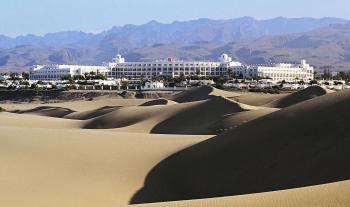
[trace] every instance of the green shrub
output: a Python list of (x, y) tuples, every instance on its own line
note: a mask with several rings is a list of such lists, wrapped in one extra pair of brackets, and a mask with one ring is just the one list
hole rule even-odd
[(4, 110), (1, 106), (0, 108), (0, 112), (4, 112), (5, 110), (5, 108)]

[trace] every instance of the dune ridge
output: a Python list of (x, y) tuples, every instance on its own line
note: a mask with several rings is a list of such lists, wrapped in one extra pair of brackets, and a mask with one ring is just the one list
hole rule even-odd
[[(339, 116), (339, 114), (347, 114), (350, 101), (350, 90), (348, 90), (312, 99), (283, 109), (247, 123), (220, 135), (174, 154), (158, 164), (148, 175), (143, 188), (136, 194), (131, 203), (143, 203), (195, 199), (248, 194), (288, 189), (322, 184), (350, 179), (350, 166), (346, 164), (350, 157), (350, 131), (344, 130), (350, 120), (350, 116)], [(255, 176), (258, 171), (260, 176)]]
[(280, 191), (264, 193), (246, 195), (215, 198), (169, 202), (133, 205), (136, 207), (161, 207), (165, 206), (170, 207), (185, 207), (189, 206), (194, 207), (210, 207), (214, 206), (227, 207), (231, 206), (242, 207), (276, 207), (280, 206), (287, 207), (298, 207), (302, 206), (315, 207), (346, 207), (350, 205), (350, 180), (341, 182), (309, 187)]
[[(179, 103), (169, 100), (164, 99), (148, 101), (140, 105), (122, 106), (107, 106), (95, 109), (84, 111), (73, 111), (72, 109), (55, 106), (40, 106), (32, 109), (20, 110), (13, 110), (13, 113), (28, 114), (53, 117), (65, 119), (84, 120), (81, 124), (81, 128), (90, 129), (109, 129), (117, 131), (145, 133), (166, 134), (215, 134), (220, 132), (216, 130), (211, 126), (226, 116), (235, 113), (244, 111), (255, 110), (259, 108), (236, 102), (230, 99), (220, 96), (211, 96), (210, 98), (200, 101)], [(76, 109), (78, 105), (73, 108)]]
[(321, 96), (328, 94), (329, 92), (325, 89), (319, 86), (312, 86), (302, 90), (298, 91), (280, 99), (269, 103), (264, 106), (268, 107), (279, 108), (284, 108), (301, 102)]
[[(264, 106), (254, 106), (239, 102), (234, 100), (240, 100), (241, 96), (246, 96), (236, 93), (223, 91), (209, 86), (205, 86), (197, 88), (191, 89), (174, 96), (173, 100), (164, 99), (146, 100), (123, 100), (113, 100), (105, 103), (115, 104), (98, 108), (88, 108), (89, 110), (83, 110), (77, 106), (81, 105), (86, 106), (87, 102), (69, 103), (69, 109), (56, 104), (41, 106), (35, 108), (23, 110), (12, 110), (16, 113), (24, 113), (45, 116), (79, 120), (85, 120), (81, 127), (87, 129), (109, 129), (117, 131), (145, 133), (172, 134), (219, 134), (255, 119), (266, 115), (275, 111), (277, 107), (284, 107), (325, 94), (325, 90), (318, 87), (312, 87), (287, 96), (278, 96), (278, 99), (274, 99)], [(90, 105), (101, 106), (102, 100), (92, 101)]]
[(121, 107), (115, 106), (106, 106), (104, 107), (92, 110), (80, 112), (73, 112), (64, 116), (64, 117), (61, 118), (69, 119), (82, 120), (87, 120), (92, 119), (97, 117), (102, 116), (111, 112), (119, 109)]
[(82, 101), (74, 101), (54, 103), (16, 103), (0, 104), (0, 108), (1, 107), (9, 111), (22, 110), (28, 110), (33, 109), (39, 107), (56, 107), (69, 109), (76, 112), (81, 112), (85, 111), (94, 110), (108, 106), (118, 106), (122, 107), (129, 106), (137, 106), (142, 104), (146, 102), (154, 100), (155, 99), (119, 99), (109, 98), (105, 98), (103, 99), (97, 99), (90, 101), (86, 100)]
[(232, 114), (228, 115), (224, 117), (216, 123), (211, 126), (211, 128), (219, 133), (232, 129), (256, 119), (264, 116), (277, 111), (280, 110), (276, 108), (272, 108), (262, 107), (257, 109), (247, 111), (239, 112)]
[(33, 114), (18, 114), (5, 112), (1, 112), (0, 117), (0, 126), (6, 127), (17, 128), (19, 127), (24, 128), (36, 128), (59, 129), (81, 129), (84, 123), (82, 121), (76, 120), (72, 120), (57, 118), (52, 117), (40, 116)]
[(33, 109), (25, 110), (18, 110), (10, 111), (14, 113), (25, 114), (34, 114), (42, 116), (54, 117), (61, 118), (65, 116), (74, 112), (73, 110), (67, 108), (57, 107), (44, 106), (40, 106)]
[(170, 105), (177, 104), (177, 102), (166, 99), (154, 99), (156, 100), (149, 101), (140, 105), (141, 106), (148, 106), (163, 105)]
[(305, 89), (292, 93), (272, 94), (256, 93), (252, 93), (242, 94), (239, 96), (233, 97), (234, 100), (238, 102), (253, 106), (263, 107), (278, 108), (284, 108), (308, 100), (321, 96), (328, 94), (332, 92), (321, 87), (317, 86), (312, 86)]
[(228, 99), (221, 97), (214, 97), (208, 100), (169, 105), (159, 105), (143, 107), (138, 106), (132, 107), (127, 107), (119, 109), (89, 121), (84, 127), (88, 129), (114, 129), (119, 128), (119, 130), (143, 132), (145, 133), (166, 134), (212, 134), (211, 125), (219, 120), (224, 116), (231, 113), (240, 112), (245, 110), (240, 104)]
[(346, 207), (350, 205), (350, 150), (350, 131), (346, 130), (349, 120), (350, 90), (330, 94), (325, 90), (315, 87), (291, 94), (261, 94), (228, 92), (205, 86), (186, 91), (168, 99), (107, 99), (103, 96), (99, 100), (46, 104), (0, 104), (7, 112), (0, 113), (0, 162), (1, 166), (0, 205), (8, 207), (26, 206), (33, 207), (67, 207), (126, 206), (130, 204), (142, 204), (137, 206), (153, 207), (160, 206), (256, 206), (269, 207), (286, 206), (290, 207), (305, 206), (335, 206)]
[(225, 91), (218, 89), (215, 88), (211, 86), (202, 86), (197, 88), (193, 88), (178, 94), (174, 96), (172, 100), (179, 103), (190, 102), (199, 101), (209, 99), (216, 96), (227, 97), (229, 97), (227, 98), (239, 96), (240, 94), (233, 92)]

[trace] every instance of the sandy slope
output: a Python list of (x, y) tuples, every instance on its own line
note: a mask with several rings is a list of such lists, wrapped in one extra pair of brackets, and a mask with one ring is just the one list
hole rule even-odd
[(26, 114), (18, 114), (3, 112), (1, 113), (0, 114), (0, 126), (3, 127), (11, 127), (32, 128), (38, 128), (67, 129), (71, 128), (72, 129), (79, 129), (83, 126), (83, 122), (76, 120), (72, 120), (56, 118)]
[(256, 119), (267, 115), (274, 112), (278, 111), (280, 109), (272, 108), (262, 107), (258, 109), (240, 112), (228, 115), (224, 117), (216, 123), (211, 126), (212, 130), (217, 132), (220, 133), (232, 129)]
[[(82, 124), (82, 128), (95, 129), (114, 129), (115, 131), (164, 134), (218, 134), (273, 112), (277, 110), (263, 107), (256, 107), (232, 101), (222, 96), (239, 95), (235, 93), (222, 91), (208, 86), (192, 89), (175, 96), (174, 99), (181, 103), (177, 103), (174, 101), (164, 99), (150, 100), (138, 100), (134, 99), (126, 100), (115, 99), (110, 100), (106, 100), (70, 102), (65, 105), (61, 103), (59, 105), (53, 104), (41, 106), (31, 109), (13, 111), (19, 113), (34, 114), (44, 116), (57, 117), (69, 119), (88, 120)], [(317, 87), (311, 87), (307, 89), (287, 96), (283, 95), (254, 94), (242, 95), (235, 97), (238, 100), (245, 100), (254, 105), (260, 105), (261, 100), (269, 107), (285, 107), (326, 93), (324, 89)], [(105, 104), (105, 107), (95, 108), (95, 107)], [(91, 109), (84, 112), (82, 109)], [(136, 106), (134, 105), (139, 103), (143, 104)]]
[(165, 99), (158, 99), (150, 101), (149, 101), (142, 104), (139, 106), (148, 106), (163, 105), (170, 105), (177, 104), (177, 102)]
[(0, 182), (0, 205), (8, 207), (24, 206), (29, 207), (78, 207), (117, 206), (126, 205), (137, 189), (141, 187), (147, 173), (154, 165), (165, 157), (183, 148), (199, 142), (207, 137), (194, 136), (156, 135), (136, 134), (72, 130), (34, 129), (5, 127), (1, 125), (0, 152)]
[(210, 99), (201, 101), (161, 106), (143, 106), (127, 107), (119, 109), (94, 119), (86, 123), (85, 128), (94, 129), (113, 129), (117, 128), (121, 131), (127, 131), (162, 134), (212, 134), (211, 125), (222, 119), (225, 115), (243, 111), (245, 110), (240, 104), (221, 97), (214, 97)]
[(350, 165), (348, 165), (350, 156), (350, 132), (347, 128), (350, 118), (344, 114), (349, 114), (350, 96), (350, 90), (348, 90), (320, 97), (294, 105), (252, 121), (216, 137), (186, 149), (171, 156), (154, 167), (147, 177), (145, 185), (133, 199), (133, 203), (194, 199), (223, 196), (239, 195), (287, 189), (329, 183), (349, 179), (350, 173)]
[(350, 206), (350, 181), (340, 182), (322, 185), (288, 190), (265, 193), (237, 196), (215, 198), (195, 200), (172, 202), (149, 204), (145, 204), (135, 205), (135, 207), (161, 207), (165, 206), (172, 207), (189, 207), (187, 206), (196, 207), (229, 207), (233, 206), (238, 207), (299, 207), (303, 206), (312, 207), (346, 207)]
[[(140, 205), (149, 207), (162, 206), (260, 206), (264, 207), (287, 206), (350, 206), (350, 164), (350, 132), (347, 128), (349, 122), (350, 90), (326, 95), (320, 88), (312, 88), (293, 94), (272, 95), (264, 94), (241, 94), (214, 89), (210, 87), (201, 87), (175, 96), (173, 100), (107, 99), (39, 105), (35, 104), (0, 105), (5, 108), (15, 110), (27, 114), (0, 113), (0, 206), (13, 207), (21, 206), (54, 207), (125, 206), (129, 203), (141, 203), (180, 200), (176, 202)], [(206, 134), (223, 133), (210, 139), (209, 135), (168, 135), (169, 133), (178, 134)], [(233, 98), (243, 103), (233, 101), (225, 97)]]
[(278, 100), (270, 102), (264, 106), (276, 108), (283, 108), (302, 102), (307, 100), (312, 99), (316, 97), (325, 95), (328, 93), (327, 90), (322, 88), (318, 86), (312, 86), (305, 89), (291, 94)]
[(64, 116), (63, 118), (67, 119), (84, 120), (92, 119), (109, 113), (119, 109), (120, 108), (122, 108), (119, 106), (107, 106), (100, 108), (86, 111), (80, 112), (73, 112)]
[(273, 94), (255, 93), (245, 93), (247, 94), (242, 94), (239, 96), (233, 98), (234, 100), (238, 102), (243, 103), (254, 106), (263, 106), (275, 101), (277, 101), (289, 95), (288, 93), (282, 94)]
[(33, 103), (17, 104), (13, 103), (7, 104), (0, 104), (0, 108), (1, 107), (7, 110), (29, 110), (38, 107), (46, 106), (51, 107), (58, 107), (70, 109), (70, 110), (79, 112), (93, 110), (104, 107), (109, 106), (136, 106), (152, 100), (153, 99), (117, 99), (109, 98), (107, 99), (96, 100), (90, 101), (76, 101), (60, 103), (45, 104)]
[[(266, 114), (267, 113), (247, 113), (243, 120), (241, 116), (235, 118), (231, 115), (231, 119), (226, 119), (227, 116), (238, 112), (261, 109), (258, 107), (254, 107), (232, 101), (232, 100), (217, 96), (213, 96), (208, 99), (200, 101), (183, 103), (177, 103), (164, 99), (149, 101), (139, 106), (127, 106), (123, 107), (115, 106), (109, 106), (87, 111), (78, 111), (76, 112), (69, 108), (49, 106), (40, 106), (33, 109), (12, 111), (21, 114), (27, 114), (62, 118), (66, 119), (87, 120), (84, 122), (80, 122), (82, 128), (93, 129), (114, 129), (115, 131), (147, 133), (166, 134), (211, 134), (222, 133), (215, 127), (212, 126), (223, 119), (227, 121), (224, 123), (232, 122), (232, 125), (245, 122)], [(227, 126), (222, 126), (220, 129)]]
[(239, 96), (233, 98), (234, 100), (238, 102), (243, 103), (254, 106), (260, 106), (276, 108), (282, 108), (290, 106), (316, 97), (325, 95), (331, 93), (330, 91), (322, 88), (318, 86), (312, 86), (302, 90), (294, 93), (274, 94), (252, 93), (243, 94)]
[(220, 90), (210, 86), (201, 86), (203, 87), (193, 88), (178, 94), (173, 97), (173, 101), (180, 103), (197, 101), (204, 100), (214, 97), (225, 97), (230, 98), (235, 97), (241, 95), (238, 93)]
[(73, 110), (66, 108), (59, 107), (45, 106), (40, 106), (35, 108), (27, 110), (14, 110), (10, 112), (12, 112), (22, 114), (33, 114), (42, 116), (53, 117), (61, 118), (74, 112)]

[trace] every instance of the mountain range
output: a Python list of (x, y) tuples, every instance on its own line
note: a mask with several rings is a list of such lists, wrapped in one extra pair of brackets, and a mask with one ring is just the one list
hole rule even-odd
[(336, 18), (324, 18), (320, 19), (308, 18), (286, 18), (280, 17), (267, 20), (257, 20), (250, 17), (237, 18), (239, 19), (221, 20), (200, 19), (191, 21), (175, 22), (167, 24), (152, 21), (143, 25), (127, 25), (120, 27), (114, 27), (101, 33), (95, 34), (78, 31), (70, 31), (47, 34), (43, 36), (27, 35), (13, 38), (0, 35), (0, 71), (21, 71), (28, 70), (33, 64), (101, 64), (112, 59), (117, 53), (121, 53), (130, 61), (137, 61), (172, 57), (181, 59), (210, 60), (216, 59), (222, 53), (228, 53), (241, 62), (249, 64), (262, 64), (270, 62), (296, 62), (302, 58), (306, 59), (319, 70), (326, 68), (337, 70), (348, 70), (350, 65), (350, 21)]

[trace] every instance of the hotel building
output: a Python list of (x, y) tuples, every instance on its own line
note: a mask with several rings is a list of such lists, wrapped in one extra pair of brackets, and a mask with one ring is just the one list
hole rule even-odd
[(267, 65), (244, 65), (239, 62), (234, 61), (226, 54), (222, 54), (218, 61), (187, 61), (173, 60), (171, 57), (166, 60), (162, 60), (143, 62), (126, 62), (124, 58), (120, 55), (117, 55), (107, 66), (91, 66), (69, 65), (37, 65), (32, 67), (30, 73), (30, 80), (39, 80), (48, 81), (61, 80), (62, 77), (69, 75), (83, 75), (92, 72), (105, 74), (108, 78), (112, 78), (116, 79), (125, 78), (130, 80), (143, 78), (148, 80), (158, 76), (164, 76), (173, 78), (183, 76), (187, 77), (191, 76), (208, 77), (221, 77), (219, 76), (229, 77), (233, 76), (241, 78), (269, 78), (275, 81), (292, 81), (299, 80), (308, 81), (314, 79), (314, 68), (308, 64), (303, 59), (300, 64), (286, 64), (282, 63)]
[(228, 76), (229, 71), (237, 67), (241, 67), (243, 65), (238, 62), (232, 61), (232, 58), (225, 54), (220, 57), (220, 61), (215, 62), (203, 61), (184, 61), (174, 60), (170, 58), (166, 60), (162, 60), (147, 62), (125, 62), (125, 59), (120, 56), (122, 55), (117, 55), (109, 65), (111, 69), (110, 73), (108, 74), (110, 78), (119, 78), (136, 79), (142, 77), (146, 79), (150, 79), (157, 76), (178, 77), (182, 75), (186, 77), (190, 76), (211, 77)]
[(264, 65), (256, 65), (246, 66), (238, 68), (235, 68), (234, 72), (235, 76), (246, 78), (254, 78), (258, 77), (263, 78), (269, 78), (275, 81), (281, 81), (285, 80), (285, 81), (289, 82), (297, 80), (309, 81), (314, 79), (314, 68), (305, 62), (307, 60), (302, 60), (300, 64), (289, 64), (281, 63), (268, 65), (262, 66)]
[(105, 75), (109, 70), (107, 66), (92, 66), (72, 65), (35, 65), (30, 69), (29, 78), (31, 80), (52, 81), (61, 80), (61, 78), (66, 76), (68, 75), (72, 76), (77, 75), (83, 75), (86, 73), (94, 72), (97, 73), (101, 73)]
[(180, 61), (171, 59), (148, 62), (125, 62), (125, 59), (120, 56), (122, 55), (117, 55), (109, 65), (110, 69), (108, 76), (112, 78), (119, 78), (136, 79), (143, 77), (146, 79), (150, 79), (157, 76), (180, 77), (182, 73), (185, 77), (197, 75), (201, 77), (217, 77), (222, 76), (229, 77), (233, 75), (237, 77), (246, 78), (269, 78), (275, 81), (292, 81), (299, 80), (308, 81), (314, 79), (314, 69), (302, 59), (301, 64), (286, 64), (282, 63), (263, 66), (264, 65), (243, 65), (239, 62), (233, 61), (227, 54), (223, 54), (217, 62), (195, 61)]

